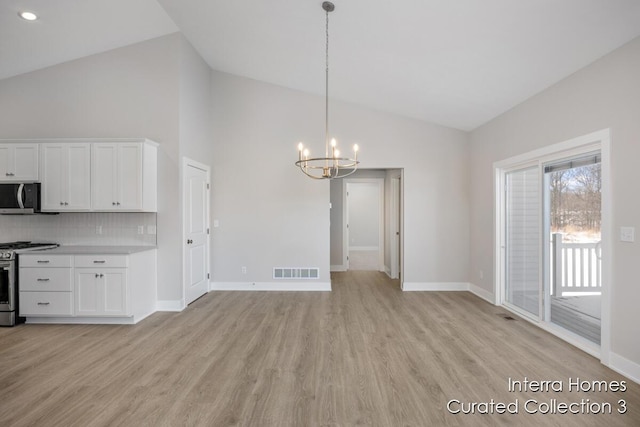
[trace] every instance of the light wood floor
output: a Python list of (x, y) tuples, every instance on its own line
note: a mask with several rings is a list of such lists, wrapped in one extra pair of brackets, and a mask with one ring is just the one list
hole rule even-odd
[[(466, 292), (404, 293), (381, 272), (350, 272), (334, 274), (332, 293), (211, 292), (180, 313), (157, 313), (135, 326), (45, 325), (23, 325), (13, 328), (0, 328), (0, 425), (5, 426), (230, 426), (445, 426), (515, 425), (520, 426), (640, 426), (640, 386), (627, 380), (626, 393), (566, 392), (569, 377), (587, 380), (626, 380), (589, 356), (523, 320), (504, 320), (501, 310)], [(616, 413), (619, 398), (628, 401), (626, 415), (527, 415), (521, 405), (519, 415), (451, 415), (445, 408), (450, 399), (470, 402), (539, 400), (609, 402)], [(507, 378), (563, 381), (565, 392), (508, 392)]]

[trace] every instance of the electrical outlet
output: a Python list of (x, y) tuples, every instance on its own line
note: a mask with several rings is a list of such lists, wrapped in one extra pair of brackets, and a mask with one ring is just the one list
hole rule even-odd
[(620, 241), (625, 242), (634, 242), (635, 238), (635, 228), (626, 226), (627, 227), (620, 227)]
[(156, 233), (156, 226), (154, 225), (148, 225), (147, 228), (147, 234), (151, 235), (155, 235)]
[(140, 235), (144, 234), (144, 226), (140, 225), (137, 228), (137, 233)]
[(102, 227), (103, 226), (100, 225), (96, 226), (96, 233), (97, 235), (101, 235), (102, 233)]
[(483, 270), (479, 270), (479, 278), (482, 280), (484, 277), (484, 272)]
[(242, 274), (247, 274), (247, 268), (246, 266), (242, 266), (241, 269)]

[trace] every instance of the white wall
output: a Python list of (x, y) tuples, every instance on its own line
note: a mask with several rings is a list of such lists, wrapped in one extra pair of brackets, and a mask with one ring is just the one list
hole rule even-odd
[(180, 143), (180, 155), (210, 165), (214, 155), (211, 115), (212, 113), (211, 70), (208, 65), (185, 38), (181, 36), (180, 63), (180, 98), (179, 121)]
[[(104, 138), (115, 137), (148, 138), (160, 144), (158, 151), (159, 171), (157, 227), (158, 259), (158, 297), (162, 300), (177, 300), (182, 297), (181, 278), (181, 230), (178, 204), (179, 194), (177, 190), (179, 157), (179, 84), (181, 35), (173, 34), (126, 47), (76, 60), (0, 81), (0, 138), (46, 138), (81, 137)], [(61, 239), (66, 230), (60, 229)]]
[[(620, 365), (628, 364), (640, 378), (640, 344), (637, 328), (640, 323), (640, 312), (637, 307), (640, 296), (638, 281), (640, 274), (640, 243), (621, 243), (617, 235), (620, 226), (640, 226), (640, 200), (636, 186), (640, 180), (640, 140), (640, 39), (636, 39), (471, 133), (471, 159), (471, 253), (470, 276), (472, 282), (489, 292), (493, 292), (493, 205), (492, 166), (493, 162), (605, 128), (611, 128), (611, 155), (613, 215), (613, 283), (608, 284), (612, 290), (611, 349)], [(484, 271), (484, 279), (480, 279), (480, 271)]]
[[(324, 145), (324, 98), (219, 72), (213, 72), (213, 111), (215, 155), (213, 161), (213, 218), (220, 220), (220, 227), (213, 230), (213, 276), (215, 282), (270, 282), (273, 266), (291, 266), (320, 267), (322, 281), (329, 281), (329, 182), (317, 182), (306, 177), (293, 165), (297, 157), (296, 144), (304, 140), (316, 152), (322, 152)], [(413, 282), (467, 282), (469, 254), (468, 135), (464, 132), (375, 111), (332, 100), (330, 107), (332, 133), (345, 148), (356, 142), (360, 144), (362, 168), (405, 168), (405, 280)], [(241, 274), (241, 266), (247, 266), (247, 274)]]
[(378, 248), (380, 238), (380, 223), (383, 219), (380, 214), (380, 203), (384, 203), (380, 198), (380, 190), (378, 185), (374, 183), (350, 183), (347, 188), (348, 198), (349, 247), (353, 248), (368, 249)]

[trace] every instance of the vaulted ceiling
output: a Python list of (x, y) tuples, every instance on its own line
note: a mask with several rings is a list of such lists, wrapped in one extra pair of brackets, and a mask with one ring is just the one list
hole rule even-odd
[[(378, 0), (334, 0), (335, 11), (330, 14), (330, 97), (379, 110), (470, 131), (640, 35), (640, 0), (401, 0), (394, 2)], [(325, 14), (318, 0), (3, 0), (0, 4), (0, 79), (175, 32), (180, 30), (213, 69), (316, 94), (324, 94)], [(27, 22), (17, 16), (20, 10), (30, 10), (40, 15), (36, 22)]]

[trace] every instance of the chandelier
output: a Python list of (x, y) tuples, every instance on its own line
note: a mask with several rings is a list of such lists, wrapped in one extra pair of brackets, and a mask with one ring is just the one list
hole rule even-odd
[(359, 147), (356, 143), (353, 147), (354, 158), (342, 157), (337, 147), (337, 143), (335, 138), (329, 138), (329, 114), (328, 103), (329, 69), (328, 51), (329, 45), (329, 13), (335, 9), (334, 4), (328, 1), (322, 2), (322, 7), (326, 14), (326, 52), (325, 59), (326, 63), (325, 76), (325, 157), (309, 157), (310, 153), (301, 141), (298, 145), (299, 158), (295, 165), (299, 167), (302, 172), (314, 179), (331, 179), (342, 178), (352, 174), (356, 171), (359, 163), (357, 159), (357, 155)]

